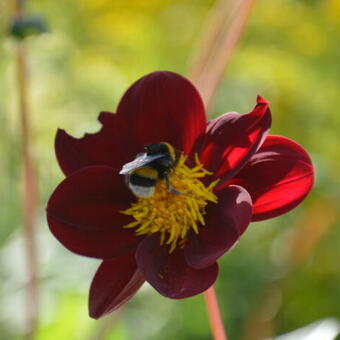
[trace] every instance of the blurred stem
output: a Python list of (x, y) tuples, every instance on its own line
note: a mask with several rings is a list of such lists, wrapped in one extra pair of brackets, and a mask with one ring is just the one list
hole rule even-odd
[(331, 197), (320, 197), (317, 201), (313, 202), (301, 215), (291, 227), (289, 238), (285, 231), (285, 245), (277, 249), (275, 255), (277, 259), (273, 268), (274, 275), (270, 277), (277, 277), (276, 281), (271, 280), (263, 285), (259, 291), (258, 298), (258, 304), (250, 312), (245, 324), (242, 340), (258, 340), (274, 338), (277, 332), (276, 327), (282, 306), (289, 283), (289, 279), (294, 276), (312, 255), (325, 236), (336, 224), (338, 209), (337, 205)]
[(205, 301), (207, 310), (209, 317), (210, 324), (214, 340), (228, 340), (227, 337), (223, 324), (215, 291), (213, 286), (212, 285), (209, 289), (204, 292)]
[(116, 312), (109, 315), (102, 319), (97, 322), (96, 327), (94, 331), (90, 336), (85, 339), (89, 340), (103, 340), (107, 338), (107, 336), (113, 328), (117, 326), (117, 321), (121, 315), (121, 309), (120, 311), (116, 311)]
[[(35, 237), (35, 224), (36, 198), (37, 191), (35, 174), (31, 152), (31, 141), (28, 102), (28, 91), (27, 68), (27, 61), (24, 41), (18, 41), (16, 48), (16, 57), (17, 79), (19, 107), (20, 120), (19, 118), (21, 137), (21, 145), (23, 176), (23, 215), (24, 241), (25, 253), (27, 264), (28, 279), (26, 287), (26, 306), (25, 310), (26, 314), (26, 339), (33, 339), (37, 325), (38, 313), (38, 288), (36, 244)], [(15, 14), (18, 19), (23, 16), (23, 0), (15, 0)]]
[(189, 77), (198, 88), (208, 109), (211, 104), (214, 95), (223, 76), (225, 70), (248, 19), (254, 0), (219, 0), (212, 9), (211, 13), (206, 23), (203, 27), (203, 33), (199, 47), (195, 54), (194, 62), (192, 62), (189, 72)]

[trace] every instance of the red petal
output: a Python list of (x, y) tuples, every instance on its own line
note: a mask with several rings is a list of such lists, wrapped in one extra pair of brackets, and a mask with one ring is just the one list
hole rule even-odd
[(199, 270), (189, 267), (186, 263), (182, 249), (178, 247), (170, 254), (168, 246), (160, 246), (160, 238), (155, 234), (143, 240), (137, 249), (136, 256), (137, 263), (145, 278), (160, 294), (173, 299), (180, 299), (196, 295), (208, 289), (216, 280), (218, 273), (218, 265), (215, 263), (209, 267)]
[(217, 192), (218, 200), (218, 204), (210, 204), (205, 220), (206, 226), (201, 227), (198, 234), (192, 233), (184, 249), (185, 256), (187, 261), (190, 266), (199, 269), (207, 267), (215, 263), (215, 261), (233, 246), (247, 228), (252, 216), (252, 202), (250, 196), (246, 190), (239, 186), (231, 185), (224, 189)]
[(137, 267), (134, 257), (134, 253), (130, 253), (130, 254), (113, 259), (103, 261), (96, 273), (91, 284), (89, 299), (89, 313), (91, 317), (97, 319), (117, 309), (131, 298), (135, 294), (145, 281), (143, 276)]
[(231, 182), (240, 185), (246, 189), (250, 194), (254, 203), (253, 208), (253, 221), (258, 221), (274, 217), (283, 214), (297, 206), (306, 196), (311, 189), (314, 178), (314, 172), (311, 159), (303, 148), (290, 139), (278, 136), (268, 136), (264, 143), (257, 153), (253, 156), (245, 168)]
[(131, 221), (129, 217), (120, 213), (120, 211), (128, 208), (134, 197), (124, 185), (122, 176), (117, 175), (111, 167), (98, 166), (84, 168), (67, 177), (56, 189), (48, 202), (47, 211), (48, 220), (50, 228), (55, 237), (68, 249), (82, 255), (103, 258), (116, 256), (134, 246), (138, 240), (133, 232), (122, 227)]
[(102, 112), (98, 119), (103, 125), (101, 129), (96, 133), (90, 134), (86, 134), (81, 138), (75, 138), (66, 133), (64, 130), (58, 130), (55, 141), (55, 149), (58, 162), (63, 172), (67, 175), (81, 168), (92, 165), (107, 165), (112, 167), (119, 171), (124, 163), (128, 161), (120, 145), (117, 145), (116, 134), (116, 115), (110, 113)]
[(261, 145), (264, 140), (271, 125), (271, 114), (267, 102), (258, 96), (257, 104), (252, 112), (241, 115), (237, 113), (227, 113), (209, 122), (207, 128), (200, 157), (200, 159), (208, 170), (214, 172), (214, 178), (221, 178), (222, 182), (233, 177), (248, 161)]
[(124, 95), (119, 104), (117, 111), (117, 121), (119, 133), (119, 139), (128, 154), (130, 158), (134, 158), (137, 153), (142, 151), (144, 145), (156, 142), (168, 142), (177, 149), (183, 151), (187, 154), (189, 153), (198, 136), (204, 133), (206, 123), (205, 110), (201, 97), (195, 88), (188, 80), (177, 74), (170, 72), (154, 72), (140, 79), (130, 87)]

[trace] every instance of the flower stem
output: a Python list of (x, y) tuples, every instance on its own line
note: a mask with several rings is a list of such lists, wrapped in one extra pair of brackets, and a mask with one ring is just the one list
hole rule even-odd
[(209, 289), (204, 292), (204, 294), (206, 305), (207, 310), (209, 317), (210, 324), (214, 340), (228, 340), (226, 332), (224, 328), (218, 303), (215, 291), (213, 286), (212, 285)]
[[(17, 78), (19, 109), (19, 119), (21, 138), (21, 147), (23, 174), (23, 215), (24, 243), (27, 268), (26, 303), (25, 313), (26, 325), (25, 339), (30, 340), (34, 338), (38, 317), (38, 286), (37, 263), (35, 232), (35, 216), (37, 197), (36, 179), (33, 160), (31, 152), (31, 145), (28, 102), (27, 64), (24, 41), (18, 41), (16, 48), (16, 58)], [(19, 18), (23, 16), (23, 0), (15, 0), (15, 15)]]

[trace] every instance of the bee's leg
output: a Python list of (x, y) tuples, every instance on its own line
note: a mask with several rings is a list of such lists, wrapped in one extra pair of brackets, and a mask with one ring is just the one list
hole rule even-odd
[(168, 190), (172, 193), (176, 194), (180, 194), (182, 193), (174, 189), (171, 185), (169, 177), (168, 172), (166, 172), (165, 171), (164, 176)]

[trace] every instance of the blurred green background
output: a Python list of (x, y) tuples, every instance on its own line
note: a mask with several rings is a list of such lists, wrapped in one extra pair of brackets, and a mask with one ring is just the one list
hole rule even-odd
[[(228, 111), (248, 112), (255, 104), (256, 95), (260, 94), (270, 101), (273, 115), (272, 133), (286, 136), (295, 140), (309, 151), (316, 167), (317, 177), (313, 192), (298, 208), (284, 216), (264, 222), (252, 224), (237, 246), (220, 261), (221, 272), (216, 286), (225, 324), (231, 340), (256, 340), (281, 334), (327, 317), (340, 318), (339, 214), (340, 122), (340, 1), (333, 0), (257, 0), (255, 4), (244, 33), (234, 52), (209, 113), (212, 117)], [(190, 339), (205, 340), (211, 337), (202, 296), (179, 301), (165, 299), (146, 285), (125, 308), (99, 321), (91, 320), (87, 314), (87, 297), (89, 284), (99, 261), (76, 256), (64, 249), (49, 233), (45, 219), (44, 208), (49, 195), (63, 177), (55, 160), (53, 144), (56, 128), (61, 127), (77, 137), (98, 130), (97, 116), (100, 110), (114, 111), (121, 95), (131, 83), (146, 73), (161, 69), (187, 74), (207, 17), (216, 2), (211, 0), (60, 0), (56, 1), (32, 0), (27, 3), (27, 12), (42, 14), (48, 22), (50, 33), (26, 39), (30, 78), (30, 104), (35, 158), (39, 176), (38, 244), (40, 287), (40, 318), (36, 340), (123, 340)], [(12, 14), (12, 3), (7, 0), (0, 0), (0, 174), (0, 340), (22, 339), (25, 332), (24, 290), (27, 281), (22, 234), (20, 143), (15, 64), (15, 43), (6, 33)]]

